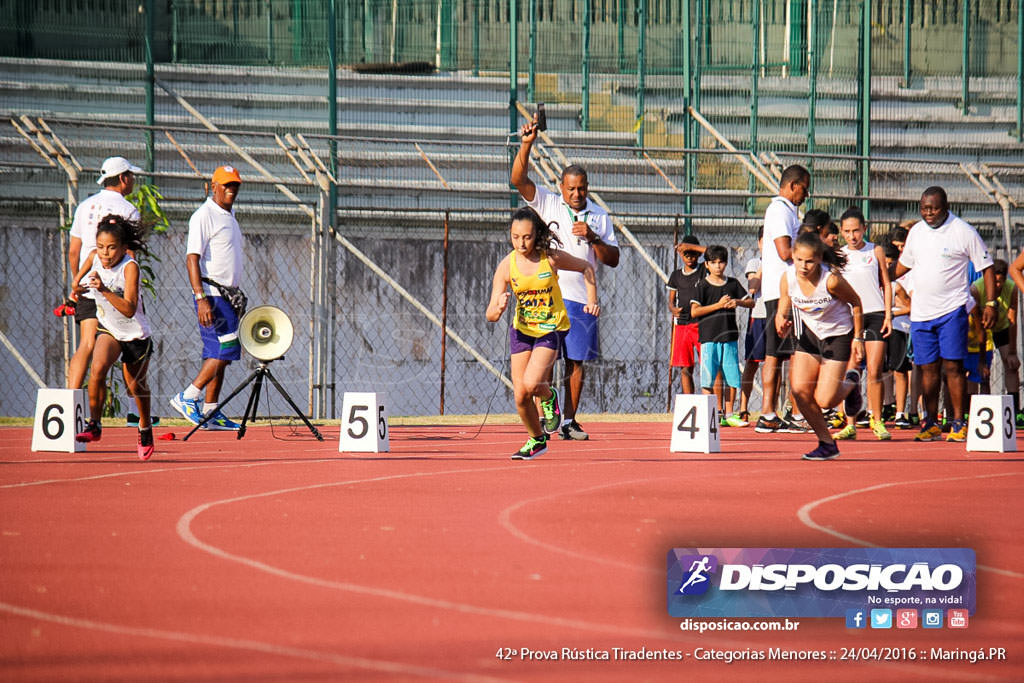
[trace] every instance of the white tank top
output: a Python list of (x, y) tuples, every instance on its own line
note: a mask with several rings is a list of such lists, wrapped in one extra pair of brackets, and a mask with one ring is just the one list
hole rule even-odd
[(847, 265), (843, 270), (843, 276), (850, 284), (861, 300), (863, 314), (883, 312), (885, 308), (881, 282), (879, 276), (879, 264), (874, 250), (876, 245), (867, 241), (859, 250), (852, 250), (846, 245), (842, 249), (848, 259)]
[(852, 331), (853, 327), (851, 308), (846, 302), (835, 298), (828, 292), (827, 286), (830, 270), (826, 264), (822, 264), (820, 277), (814, 291), (808, 296), (801, 291), (797, 278), (795, 266), (788, 266), (786, 273), (789, 293), (792, 303), (801, 323), (807, 327), (815, 336), (821, 339), (842, 335)]
[[(151, 329), (144, 312), (140, 284), (139, 300), (135, 315), (129, 318), (125, 316), (115, 308), (104, 295), (97, 293), (95, 297), (97, 308), (97, 317), (99, 326), (111, 333), (114, 338), (120, 341), (128, 341), (145, 339), (151, 336)], [(92, 272), (96, 272), (107, 289), (123, 298), (125, 286), (124, 269), (130, 263), (137, 263), (126, 254), (121, 261), (110, 269), (104, 268), (97, 257), (94, 257)]]

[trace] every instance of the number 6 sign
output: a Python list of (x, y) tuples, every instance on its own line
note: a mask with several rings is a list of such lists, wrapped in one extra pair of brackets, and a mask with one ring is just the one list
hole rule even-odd
[(676, 394), (670, 450), (672, 452), (688, 452), (715, 453), (720, 452), (719, 426), (715, 395)]
[(966, 451), (1013, 452), (1017, 451), (1015, 417), (1012, 397), (1008, 395), (971, 395)]
[(339, 452), (389, 452), (389, 437), (388, 418), (383, 394), (371, 392), (345, 392), (343, 399)]
[(75, 441), (75, 435), (84, 430), (87, 414), (84, 391), (80, 389), (56, 389), (42, 388), (38, 390), (32, 440), (31, 451), (66, 452), (72, 453), (86, 451), (86, 444)]

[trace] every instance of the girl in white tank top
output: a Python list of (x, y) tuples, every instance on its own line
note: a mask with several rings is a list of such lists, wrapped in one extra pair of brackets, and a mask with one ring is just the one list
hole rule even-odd
[(791, 381), (793, 398), (818, 439), (818, 447), (802, 456), (808, 460), (828, 460), (839, 456), (839, 450), (829, 431), (822, 410), (834, 407), (846, 398), (848, 412), (856, 413), (859, 409), (860, 393), (855, 390), (859, 382), (859, 373), (851, 370), (844, 379), (849, 355), (859, 362), (863, 357), (863, 318), (860, 299), (840, 273), (846, 261), (842, 254), (827, 247), (816, 232), (805, 232), (796, 239), (792, 251), (793, 263), (782, 276), (778, 312), (773, 322), (782, 337), (792, 332), (794, 324), (788, 319), (791, 311), (804, 328), (791, 362)]
[[(885, 263), (885, 254), (881, 247), (864, 240), (865, 224), (863, 214), (854, 206), (843, 213), (841, 220), (841, 233), (847, 244), (842, 249), (848, 260), (843, 275), (860, 297), (865, 318), (865, 351), (868, 405), (871, 415), (870, 426), (875, 436), (880, 440), (891, 440), (882, 417), (884, 388), (882, 382), (886, 353), (886, 339), (892, 331), (892, 289)], [(856, 416), (847, 414), (845, 427), (835, 435), (835, 439), (856, 439)]]
[(91, 377), (89, 383), (89, 398), (91, 418), (82, 432), (76, 435), (77, 441), (88, 442), (99, 441), (102, 433), (101, 420), (106, 394), (106, 377), (112, 365), (120, 358), (123, 362), (123, 371), (126, 387), (134, 398), (139, 412), (139, 435), (137, 453), (140, 459), (148, 461), (154, 450), (150, 408), (151, 400), (147, 380), (148, 368), (152, 347), (150, 326), (144, 314), (140, 290), (141, 273), (138, 263), (126, 253), (129, 249), (137, 253), (145, 251), (141, 225), (117, 215), (109, 215), (101, 219), (97, 229), (96, 248), (85, 260), (73, 281), (77, 283), (76, 290), (90, 289), (96, 299), (99, 328), (92, 356)]

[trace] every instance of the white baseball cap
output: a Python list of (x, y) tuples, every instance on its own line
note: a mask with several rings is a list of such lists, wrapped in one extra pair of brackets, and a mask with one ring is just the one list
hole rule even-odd
[(126, 172), (141, 173), (142, 169), (133, 165), (126, 159), (122, 157), (110, 157), (105, 160), (101, 167), (101, 174), (96, 183), (102, 185), (105, 180), (109, 178), (116, 177)]

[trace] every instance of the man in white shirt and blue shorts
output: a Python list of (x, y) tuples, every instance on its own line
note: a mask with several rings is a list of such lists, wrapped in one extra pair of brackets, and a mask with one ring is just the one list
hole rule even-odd
[[(615, 268), (619, 261), (619, 250), (609, 213), (588, 198), (588, 178), (581, 166), (571, 165), (564, 169), (559, 185), (560, 193), (554, 193), (534, 184), (527, 174), (530, 151), (539, 131), (536, 117), (522, 128), (522, 143), (513, 164), (510, 181), (524, 199), (551, 227), (561, 244), (558, 249), (578, 258), (586, 259), (596, 271), (599, 263)], [(564, 270), (559, 272), (559, 284), (571, 324), (564, 341), (565, 376), (563, 422), (559, 432), (562, 439), (586, 440), (590, 438), (575, 419), (581, 397), (584, 379), (584, 363), (599, 358), (597, 318), (583, 311), (587, 301), (582, 273)]]
[(243, 238), (232, 208), (241, 184), (239, 172), (231, 166), (221, 166), (212, 176), (211, 195), (190, 219), (187, 243), (187, 266), (203, 347), (201, 369), (190, 385), (170, 400), (171, 405), (193, 424), (199, 424), (205, 415), (212, 414), (212, 418), (203, 426), (207, 429), (236, 431), (240, 426), (219, 411), (219, 397), (226, 367), (232, 362), (241, 359), (241, 348), (238, 336), (239, 318), (229, 302), (216, 287), (204, 282), (203, 277), (230, 287), (239, 287), (244, 263)]
[(947, 195), (942, 187), (932, 186), (924, 191), (919, 206), (922, 219), (911, 228), (895, 271), (897, 278), (917, 267), (923, 276), (915, 277), (910, 314), (914, 363), (922, 370), (922, 390), (927, 416), (914, 440), (921, 441), (942, 440), (942, 431), (937, 422), (940, 385), (940, 368), (948, 386), (954, 419), (947, 441), (966, 441), (967, 427), (964, 421), (966, 385), (963, 363), (967, 353), (968, 307), (972, 302), (967, 274), (969, 263), (983, 275), (987, 295), (982, 316), (984, 328), (991, 329), (997, 320), (995, 278), (991, 267), (993, 263), (986, 246), (974, 228), (949, 211)]

